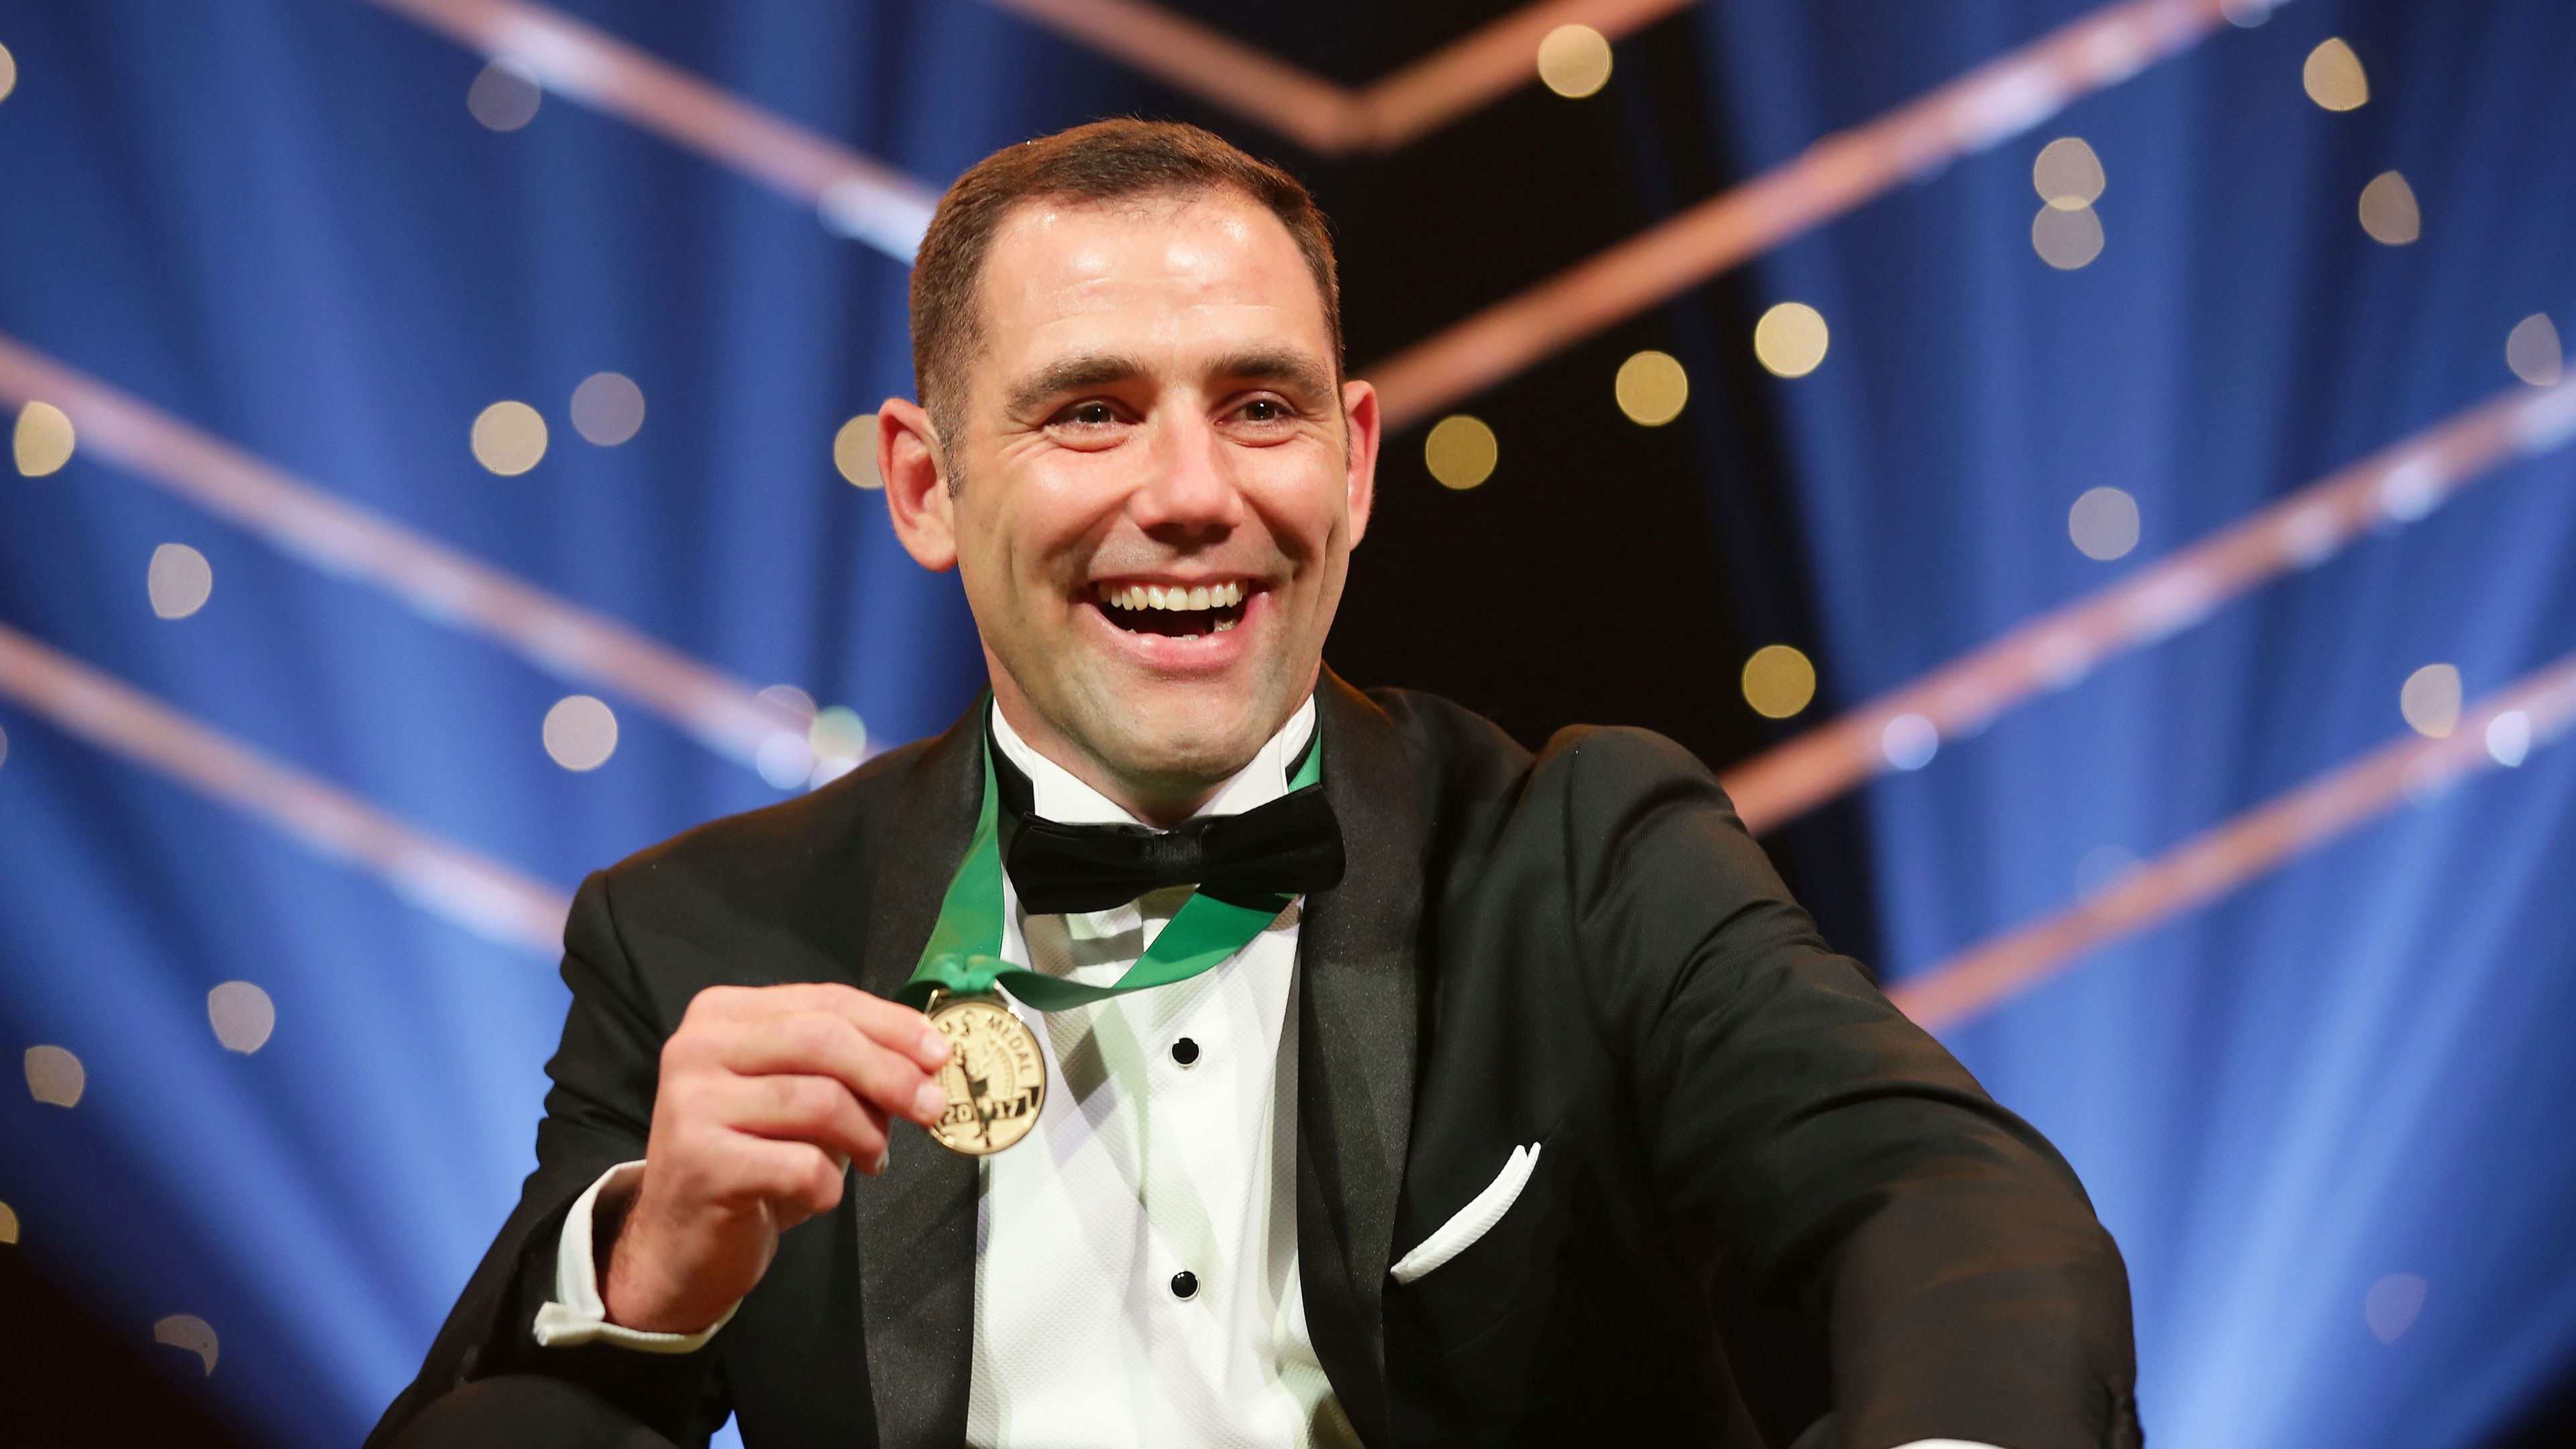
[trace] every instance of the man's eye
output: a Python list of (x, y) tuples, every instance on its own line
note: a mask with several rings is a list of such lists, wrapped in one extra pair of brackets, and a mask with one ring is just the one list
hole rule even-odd
[(1287, 416), (1287, 411), (1281, 403), (1272, 399), (1255, 399), (1244, 405), (1242, 412), (1247, 421), (1262, 423), (1281, 420)]
[(1078, 426), (1093, 427), (1105, 426), (1115, 421), (1114, 411), (1104, 402), (1087, 402), (1074, 405), (1064, 414), (1065, 420)]

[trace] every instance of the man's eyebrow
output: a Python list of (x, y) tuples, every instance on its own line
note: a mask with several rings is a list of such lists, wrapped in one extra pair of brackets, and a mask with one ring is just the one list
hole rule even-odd
[[(1006, 396), (1006, 411), (1013, 416), (1026, 416), (1069, 394), (1137, 379), (1149, 372), (1144, 363), (1132, 357), (1106, 353), (1087, 353), (1056, 359), (1014, 383)], [(1277, 385), (1319, 401), (1330, 401), (1336, 392), (1332, 375), (1307, 354), (1286, 348), (1257, 348), (1217, 359), (1209, 369), (1209, 376), (1235, 383), (1265, 383)]]
[(1319, 402), (1329, 402), (1336, 394), (1333, 377), (1311, 357), (1301, 352), (1282, 348), (1259, 348), (1220, 359), (1211, 370), (1211, 375), (1233, 381), (1274, 383), (1305, 394)]
[(1144, 365), (1135, 359), (1114, 354), (1086, 353), (1059, 359), (1014, 383), (1006, 398), (1006, 411), (1013, 416), (1022, 416), (1065, 394), (1137, 378), (1146, 372)]

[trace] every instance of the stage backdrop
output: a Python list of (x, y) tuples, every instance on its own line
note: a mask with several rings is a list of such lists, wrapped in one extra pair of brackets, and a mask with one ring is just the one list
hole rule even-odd
[[(866, 753), (940, 728), (981, 676), (970, 623), (951, 581), (914, 569), (834, 436), (888, 393), (908, 392), (905, 265), (928, 199), (977, 157), (1062, 124), (1136, 109), (1215, 123), (1327, 185), (1367, 193), (1368, 158), (1195, 99), (993, 2), (0, 1), (0, 1250), (25, 1254), (279, 1444), (352, 1443), (409, 1375), (529, 1167), (532, 1129), (564, 998), (546, 933), (585, 872), (709, 817), (806, 789)], [(1951, 129), (1963, 137), (1756, 246), (1750, 269), (1638, 291), (1697, 391), (1672, 434), (1741, 457), (1746, 415), (1777, 445), (1777, 477), (1710, 466), (1707, 518), (1787, 519), (1820, 703), (1781, 724), (1711, 723), (1706, 742), (1798, 734), (2380, 455), (2359, 514), (2322, 502), (2273, 534), (2305, 566), (2241, 570), (2242, 593), (2187, 577), (2042, 639), (2046, 686), (1872, 720), (1862, 870), (1893, 985), (1961, 980), (1952, 968), (1996, 934), (2086, 905), (2147, 926), (2095, 949), (2042, 951), (2018, 990), (1972, 993), (1943, 1034), (2068, 1152), (2128, 1255), (2137, 1294), (2143, 1404), (2160, 1441), (2265, 1449), (2479, 1445), (2576, 1356), (2576, 752), (2553, 737), (2564, 697), (2480, 703), (2576, 652), (2576, 468), (2551, 321), (2576, 324), (2576, 13), (2553, 1), (1887, 5), (1874, 0), (1713, 0), (1620, 39), (1607, 90), (1498, 105), (1622, 105), (1640, 211), (1689, 207), (1672, 153), (1715, 156), (1720, 187), (1790, 167), (1826, 134), (1866, 124), (2091, 16), (2120, 21), (2051, 54), (2088, 78), (1989, 71)], [(2448, 782), (2419, 767), (2389, 808), (2206, 903), (2148, 902), (2156, 862), (2393, 740), (2449, 738), (2480, 767)], [(1437, 396), (1390, 442), (1403, 508), (1470, 507), (1430, 480), (1425, 427), (1480, 407), (1500, 430), (1508, 468), (1489, 487), (1611, 490), (1617, 472), (1508, 472), (1515, 429), (1548, 430), (1546, 407)], [(1352, 85), (1509, 9), (1443, 6), (1420, 34), (1364, 45), (1376, 7), (1324, 7), (1310, 65), (1340, 57)], [(2382, 455), (2497, 399), (2505, 443)], [(1217, 29), (1281, 48), (1282, 12), (1183, 7)], [(1723, 287), (1785, 313), (1762, 367)], [(1461, 118), (1442, 154), (1502, 174), (1526, 158), (1477, 149)], [(1703, 135), (1622, 86), (1694, 95)], [(1675, 667), (1733, 684), (1747, 648)], [(1620, 586), (1616, 578), (1515, 578), (1509, 590)]]

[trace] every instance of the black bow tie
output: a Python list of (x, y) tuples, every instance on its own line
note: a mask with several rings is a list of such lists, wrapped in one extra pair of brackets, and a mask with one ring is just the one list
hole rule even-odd
[(1100, 911), (1125, 905), (1156, 889), (1190, 884), (1212, 898), (1253, 909), (1278, 910), (1289, 897), (1329, 889), (1341, 880), (1346, 862), (1338, 822), (1319, 782), (1241, 814), (1200, 818), (1165, 833), (1130, 824), (1074, 825), (1047, 820), (1034, 814), (1032, 784), (996, 745), (991, 755), (1004, 813), (1005, 865), (1023, 910), (1039, 914)]

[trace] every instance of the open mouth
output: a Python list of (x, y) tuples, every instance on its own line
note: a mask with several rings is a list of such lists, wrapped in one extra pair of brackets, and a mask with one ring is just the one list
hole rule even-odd
[(1242, 620), (1250, 590), (1243, 580), (1231, 580), (1210, 584), (1104, 584), (1096, 587), (1094, 600), (1108, 621), (1128, 632), (1179, 638), (1202, 637), (1232, 631)]

